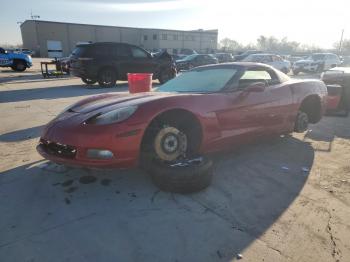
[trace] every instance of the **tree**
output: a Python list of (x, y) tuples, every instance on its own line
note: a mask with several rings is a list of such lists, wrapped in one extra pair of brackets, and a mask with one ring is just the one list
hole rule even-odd
[(219, 44), (219, 47), (225, 51), (233, 51), (242, 49), (242, 45), (236, 41), (229, 38), (225, 38), (221, 40)]

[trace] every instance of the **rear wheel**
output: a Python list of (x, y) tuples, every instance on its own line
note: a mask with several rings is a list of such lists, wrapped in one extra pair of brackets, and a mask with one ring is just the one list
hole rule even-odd
[(97, 81), (94, 79), (85, 78), (81, 78), (81, 79), (85, 84), (92, 85), (96, 83)]
[(304, 132), (308, 129), (309, 121), (308, 115), (304, 112), (303, 111), (299, 111), (296, 118), (295, 124), (294, 131), (300, 133)]
[(24, 61), (18, 60), (20, 61), (15, 61), (14, 65), (11, 68), (15, 71), (21, 72), (25, 71), (27, 67)]
[(116, 85), (116, 76), (115, 72), (111, 69), (105, 69), (101, 71), (98, 76), (98, 82), (101, 87), (112, 87)]

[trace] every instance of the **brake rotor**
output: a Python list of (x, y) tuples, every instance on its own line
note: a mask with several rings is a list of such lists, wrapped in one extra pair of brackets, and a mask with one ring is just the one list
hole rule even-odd
[(177, 159), (181, 156), (185, 156), (187, 149), (187, 136), (181, 131), (174, 127), (163, 127), (158, 133), (155, 138), (154, 143), (154, 148), (157, 155), (159, 159), (166, 161), (173, 161)]

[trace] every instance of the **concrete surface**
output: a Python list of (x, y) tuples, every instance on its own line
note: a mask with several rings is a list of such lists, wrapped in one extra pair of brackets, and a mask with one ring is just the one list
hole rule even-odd
[(212, 186), (200, 193), (183, 195), (160, 192), (145, 173), (139, 170), (104, 170), (100, 171), (59, 166), (43, 160), (36, 152), (35, 148), (42, 127), (66, 106), (86, 96), (107, 92), (126, 92), (126, 86), (110, 89), (86, 88), (79, 79), (71, 78), (43, 80), (35, 67), (27, 72), (17, 73), (6, 70), (0, 72), (0, 258), (3, 262), (120, 261), (235, 261), (237, 254), (242, 254), (242, 261), (350, 261), (350, 150), (350, 118), (326, 117), (306, 133), (282, 137), (237, 149), (216, 157), (215, 174)]

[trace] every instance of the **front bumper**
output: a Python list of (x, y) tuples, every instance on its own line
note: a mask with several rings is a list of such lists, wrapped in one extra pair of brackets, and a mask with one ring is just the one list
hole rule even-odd
[[(40, 139), (37, 149), (38, 153), (46, 159), (50, 160), (56, 163), (74, 166), (96, 168), (130, 168), (138, 165), (139, 154), (143, 131), (147, 127), (144, 125), (136, 125), (130, 126), (124, 123), (102, 126), (84, 124), (74, 127), (55, 121), (46, 127)], [(113, 157), (108, 159), (97, 159), (89, 158), (87, 153), (89, 149), (109, 150), (113, 153)]]

